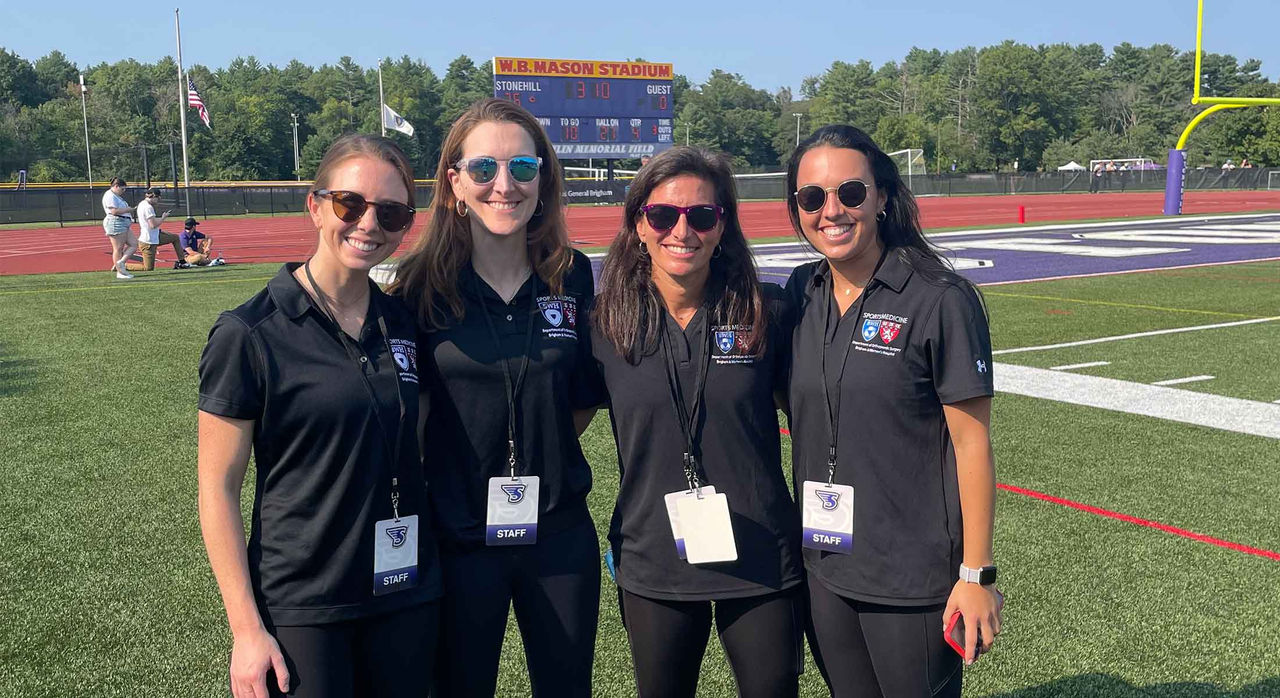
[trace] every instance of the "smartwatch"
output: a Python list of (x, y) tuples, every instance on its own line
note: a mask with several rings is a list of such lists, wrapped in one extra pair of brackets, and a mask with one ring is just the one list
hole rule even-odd
[(959, 568), (959, 576), (960, 580), (971, 583), (976, 583), (984, 586), (994, 584), (997, 576), (997, 568), (993, 565), (989, 565), (974, 569), (961, 564)]

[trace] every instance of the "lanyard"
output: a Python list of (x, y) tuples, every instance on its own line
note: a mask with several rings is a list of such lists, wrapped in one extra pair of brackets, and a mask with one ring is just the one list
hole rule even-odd
[(704, 331), (704, 341), (700, 343), (702, 354), (694, 390), (694, 404), (691, 412), (687, 411), (676, 364), (668, 336), (669, 331), (664, 318), (661, 337), (670, 396), (675, 414), (685, 440), (685, 449), (683, 455), (684, 472), (691, 491), (701, 486), (698, 473), (699, 467), (695, 454), (695, 435), (703, 401), (705, 384), (709, 365), (711, 352), (708, 343), (711, 335), (709, 323)]
[[(386, 428), (381, 416), (381, 407), (373, 388), (364, 369), (364, 365), (367, 360), (362, 349), (343, 331), (321, 290), (310, 271), (309, 260), (304, 265), (304, 271), (314, 291), (324, 316), (335, 326), (344, 349), (359, 370), (371, 404), (372, 410), (387, 451), (393, 454), (390, 496), (394, 517), (398, 522), (400, 518), (398, 509), (399, 499), (398, 479), (406, 407), (398, 375), (396, 379), (396, 388), (399, 410), (399, 415), (394, 446), (388, 441)], [(394, 354), (389, 341), (389, 332), (383, 315), (376, 305), (371, 294), (370, 308), (375, 314), (387, 353), (387, 361), (391, 362), (394, 371)]]
[(502, 345), (493, 320), (480, 286), (479, 275), (473, 271), (472, 282), (496, 352), (498, 361), (502, 365), (504, 385), (508, 410), (507, 430), (508, 444), (508, 465), (513, 479), (517, 477), (517, 469), (516, 404), (528, 367), (532, 349), (535, 320), (533, 309), (539, 287), (536, 272), (531, 274), (532, 286), (526, 313), (528, 324), (519, 372), (513, 381), (509, 362), (503, 355)]
[[(830, 266), (828, 261), (828, 278), (832, 280), (826, 293), (823, 340), (820, 353), (822, 374), (821, 381), (826, 407), (829, 448), (828, 457), (828, 486), (834, 484), (839, 429), (838, 425), (841, 402), (840, 389), (852, 344), (852, 340), (845, 345), (843, 356), (836, 382), (836, 400), (833, 404), (827, 377), (827, 337), (831, 330), (832, 307), (834, 291), (834, 283)], [(855, 324), (854, 333), (858, 332), (857, 323), (862, 314), (866, 299), (870, 295), (872, 283), (888, 251), (882, 253), (871, 275), (858, 298), (853, 320)]]

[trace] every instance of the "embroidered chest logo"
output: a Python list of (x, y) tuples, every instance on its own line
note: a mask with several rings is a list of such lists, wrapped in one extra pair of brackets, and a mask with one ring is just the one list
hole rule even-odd
[(713, 362), (719, 365), (728, 364), (748, 364), (755, 363), (756, 358), (749, 349), (752, 338), (752, 325), (731, 325), (729, 326), (712, 326), (714, 350), (712, 354)]
[(415, 341), (392, 338), (388, 342), (390, 346), (392, 357), (397, 367), (399, 376), (402, 381), (416, 383), (418, 382), (418, 371), (416, 357), (417, 353)]
[(537, 299), (538, 306), (542, 316), (549, 327), (542, 328), (543, 334), (548, 337), (573, 339), (577, 338), (576, 327), (577, 305), (576, 299), (570, 296), (542, 296)]
[[(854, 348), (860, 351), (887, 356), (897, 356), (902, 350), (902, 346), (894, 345), (910, 321), (910, 318), (889, 313), (864, 313), (857, 338), (853, 342)], [(901, 344), (905, 345), (905, 339)]]

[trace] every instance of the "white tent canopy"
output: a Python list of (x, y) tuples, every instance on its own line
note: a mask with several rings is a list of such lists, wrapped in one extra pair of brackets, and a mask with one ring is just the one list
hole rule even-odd
[(1058, 168), (1057, 167), (1058, 171), (1081, 171), (1086, 169), (1085, 167), (1074, 161), (1072, 161)]

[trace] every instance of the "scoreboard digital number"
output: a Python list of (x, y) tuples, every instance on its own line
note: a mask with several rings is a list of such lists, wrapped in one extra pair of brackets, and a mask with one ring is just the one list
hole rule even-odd
[(589, 61), (494, 57), (494, 97), (521, 104), (539, 119), (560, 158), (627, 158), (655, 154), (671, 147), (673, 143), (672, 65), (668, 63)]

